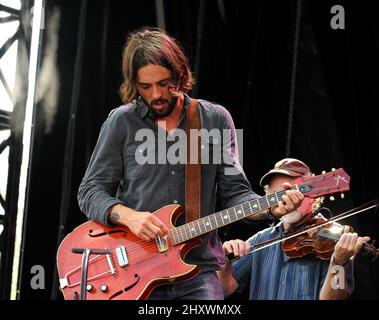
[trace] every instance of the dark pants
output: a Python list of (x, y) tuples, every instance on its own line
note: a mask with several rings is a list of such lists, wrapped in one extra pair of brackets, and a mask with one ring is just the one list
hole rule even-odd
[(148, 299), (151, 300), (173, 300), (177, 299), (182, 300), (224, 300), (224, 295), (219, 280), (215, 271), (207, 271), (199, 274), (193, 278), (185, 281), (171, 284), (162, 285), (154, 289)]

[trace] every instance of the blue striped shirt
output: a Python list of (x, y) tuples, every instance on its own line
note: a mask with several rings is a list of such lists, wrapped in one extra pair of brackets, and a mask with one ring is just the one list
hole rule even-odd
[[(254, 300), (315, 300), (319, 299), (319, 294), (326, 277), (329, 266), (329, 260), (325, 261), (317, 258), (312, 255), (307, 255), (300, 259), (289, 259), (283, 252), (279, 243), (266, 248), (252, 253), (241, 258), (234, 263), (232, 269), (233, 276), (241, 288), (250, 284), (249, 299)], [(283, 227), (280, 222), (277, 226), (268, 228), (259, 232), (247, 240), (253, 246), (257, 244), (283, 235)], [(354, 286), (352, 263), (346, 273), (350, 294)]]

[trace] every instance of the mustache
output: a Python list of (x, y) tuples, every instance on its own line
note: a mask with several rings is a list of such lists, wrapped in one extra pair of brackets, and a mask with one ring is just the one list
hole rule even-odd
[(151, 102), (151, 106), (152, 105), (156, 104), (169, 103), (169, 101), (165, 99), (155, 99), (157, 100), (152, 100)]

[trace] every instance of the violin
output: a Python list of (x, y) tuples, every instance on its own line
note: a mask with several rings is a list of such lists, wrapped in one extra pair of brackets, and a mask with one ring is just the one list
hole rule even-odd
[[(269, 240), (263, 241), (251, 247), (249, 254), (262, 250), (276, 244), (280, 243), (285, 254), (290, 258), (300, 258), (310, 254), (314, 254), (319, 258), (325, 260), (329, 260), (333, 254), (335, 245), (344, 232), (352, 232), (353, 228), (349, 226), (343, 226), (335, 222), (374, 208), (375, 208), (375, 213), (379, 203), (376, 199), (363, 205), (328, 219), (321, 215), (307, 217), (293, 229), (281, 236)], [(361, 250), (371, 256), (373, 261), (379, 256), (379, 250), (372, 244), (364, 243)]]
[[(330, 260), (336, 244), (342, 235), (343, 233), (354, 232), (353, 228), (347, 225), (343, 226), (335, 222), (326, 223), (330, 221), (320, 214), (310, 219), (306, 224), (300, 226), (295, 230), (291, 230), (291, 234), (295, 234), (299, 231), (307, 229), (312, 229), (312, 230), (284, 240), (281, 245), (283, 251), (290, 259), (295, 258), (301, 258), (306, 255), (313, 254), (318, 258), (325, 260)], [(374, 245), (366, 243), (364, 243), (362, 247), (361, 251), (372, 257), (373, 261), (379, 256), (379, 249), (376, 249)], [(319, 228), (317, 228), (318, 225), (323, 225)]]

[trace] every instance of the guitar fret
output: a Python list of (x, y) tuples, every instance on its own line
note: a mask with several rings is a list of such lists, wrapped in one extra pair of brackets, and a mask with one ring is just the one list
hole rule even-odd
[(194, 221), (193, 223), (194, 229), (193, 227), (192, 237), (194, 234), (197, 235), (201, 234), (201, 230), (198, 219), (197, 221)]
[(213, 228), (212, 224), (210, 220), (210, 216), (206, 217), (208, 218), (208, 222), (211, 229), (213, 229)]
[[(226, 212), (227, 213), (222, 215), (222, 220), (221, 220), (223, 224), (224, 226), (225, 224), (225, 222), (224, 222), (227, 218), (230, 222), (230, 218), (229, 209), (227, 209)], [(234, 207), (232, 208), (234, 211), (235, 214), (235, 210)]]
[(191, 238), (193, 233), (194, 227), (193, 223), (191, 222), (188, 226), (188, 236), (187, 240)]
[(203, 232), (201, 228), (200, 220), (197, 220), (197, 224), (199, 228), (199, 234), (202, 234)]
[(279, 199), (278, 198), (277, 193), (274, 193), (277, 203), (279, 203)]
[(188, 236), (187, 240), (192, 238), (192, 237), (196, 231), (196, 228), (193, 222), (191, 222), (188, 226)]
[[(253, 212), (249, 203), (246, 203), (242, 205), (243, 211), (243, 217), (245, 217), (249, 215), (249, 214)], [(247, 215), (246, 213), (247, 211)]]
[(174, 234), (174, 230), (169, 230), (167, 238), (169, 239), (167, 240), (171, 240), (171, 243), (175, 244)]
[(197, 235), (200, 235), (204, 233), (202, 229), (202, 227), (200, 223), (202, 221), (198, 220), (197, 219), (197, 224), (198, 230), (199, 230)]
[[(261, 209), (261, 204), (260, 206), (259, 201), (255, 200), (254, 200), (250, 202), (249, 202), (252, 212), (259, 212)], [(251, 208), (251, 203), (254, 201), (255, 202), (253, 206)]]
[(219, 227), (217, 221), (216, 215), (220, 213), (217, 213), (213, 215), (216, 226), (217, 229)]
[(192, 222), (188, 225), (188, 236), (187, 240), (191, 238), (193, 233), (193, 231), (194, 229), (195, 231), (194, 226)]
[(172, 230), (172, 233), (175, 235), (173, 236), (175, 243), (176, 243), (180, 242), (179, 237), (178, 231), (176, 227), (175, 229)]
[[(237, 216), (237, 212), (236, 207), (233, 207), (233, 211), (232, 214), (233, 213), (236, 218)], [(229, 222), (230, 222), (232, 218), (231, 214), (229, 216), (228, 214)]]
[(192, 223), (191, 221), (190, 225), (191, 225), (189, 229), (189, 232), (190, 238), (192, 237), (195, 232), (196, 234), (196, 227), (193, 221)]
[[(212, 229), (212, 227), (211, 223), (209, 219), (209, 216), (203, 218), (205, 227), (205, 231), (206, 230), (208, 231)], [(205, 223), (205, 219), (208, 219), (207, 223), (206, 221)], [(210, 226), (210, 229), (209, 228)]]
[(184, 234), (183, 236), (184, 240), (188, 240), (189, 238), (188, 233), (189, 235), (189, 226), (190, 225), (186, 224), (183, 229), (184, 229)]
[(251, 212), (254, 212), (252, 206), (251, 205), (251, 201), (248, 202)]
[(170, 239), (171, 237), (171, 242), (174, 244), (176, 244), (176, 239), (175, 232), (176, 234), (176, 229), (172, 229), (174, 230), (170, 230), (169, 235)]
[(216, 227), (219, 228), (221, 224), (220, 225), (220, 221), (222, 221), (222, 212), (223, 211), (219, 212), (215, 215), (215, 219)]
[(281, 197), (279, 198), (281, 199), (284, 194), (285, 196), (286, 192), (285, 190), (282, 190), (277, 192), (277, 196)]
[(224, 217), (223, 219), (225, 212), (224, 214), (225, 210), (224, 210), (222, 211), (221, 211), (218, 218), (219, 218), (218, 221), (218, 227), (225, 225), (223, 223)]
[(244, 214), (244, 210), (242, 205), (238, 206), (242, 209), (238, 209), (236, 212), (235, 216), (235, 220), (232, 221), (236, 221), (238, 218), (237, 212), (238, 213), (242, 213), (243, 216)]
[(202, 219), (204, 224), (204, 229), (205, 227), (206, 232), (210, 231), (210, 227), (209, 218), (207, 222), (206, 223), (206, 218), (208, 217)]
[(177, 228), (178, 232), (178, 239), (180, 242), (184, 241), (183, 232), (183, 228), (181, 227), (179, 227)]
[(196, 221), (193, 221), (192, 223), (191, 234), (192, 238), (195, 234), (195, 236), (199, 234), (198, 230), (197, 229)]
[(272, 195), (269, 195), (267, 196), (269, 205), (270, 205), (270, 207), (273, 205), (277, 204), (276, 196), (271, 194)]
[(184, 241), (184, 228), (182, 227), (177, 228), (179, 229), (179, 237), (181, 242)]
[(201, 218), (201, 220), (203, 223), (205, 232), (209, 231), (208, 230), (207, 227), (205, 223), (205, 219), (203, 218)]
[[(259, 199), (258, 200), (259, 204), (260, 202), (260, 206), (261, 208), (265, 208), (265, 209), (270, 207), (267, 197), (266, 196)], [(263, 202), (264, 200), (265, 202), (265, 203)]]
[(245, 203), (241, 205), (242, 212), (242, 216), (245, 217), (251, 213), (250, 207), (249, 207), (248, 203)]
[(262, 199), (258, 199), (258, 202), (261, 208), (264, 207), (264, 208), (267, 207), (267, 201), (265, 206), (263, 202), (264, 198), (260, 198)]

